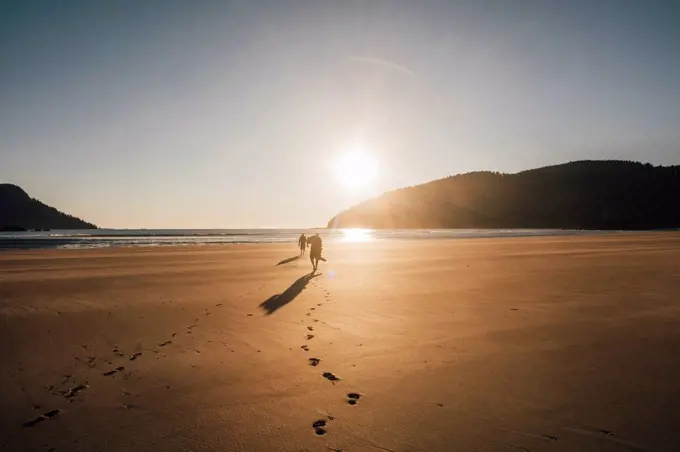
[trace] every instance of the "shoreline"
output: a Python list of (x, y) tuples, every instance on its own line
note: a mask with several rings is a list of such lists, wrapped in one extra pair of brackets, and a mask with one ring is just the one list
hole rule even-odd
[[(150, 248), (231, 245), (274, 244), (296, 243), (299, 231), (285, 230), (263, 230), (260, 232), (247, 234), (232, 232), (220, 234), (158, 235), (136, 235), (136, 233), (116, 235), (80, 235), (30, 236), (4, 237), (0, 235), (0, 255), (9, 251), (42, 250), (104, 249), (113, 248)], [(533, 230), (527, 229), (507, 230), (360, 230), (329, 230), (322, 234), (326, 243), (336, 242), (378, 242), (396, 240), (447, 240), (492, 239), (540, 237), (580, 237), (631, 234), (635, 235), (676, 233), (680, 230), (631, 231), (605, 230)]]

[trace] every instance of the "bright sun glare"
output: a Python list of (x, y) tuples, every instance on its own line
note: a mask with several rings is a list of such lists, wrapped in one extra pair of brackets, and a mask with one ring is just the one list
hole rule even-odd
[(340, 241), (347, 242), (368, 242), (373, 241), (372, 230), (368, 229), (358, 228), (348, 228), (342, 230), (343, 235)]
[(336, 179), (346, 187), (352, 189), (356, 189), (364, 187), (368, 185), (375, 180), (377, 173), (377, 163), (375, 159), (361, 149), (353, 149), (343, 154), (335, 163), (333, 168)]

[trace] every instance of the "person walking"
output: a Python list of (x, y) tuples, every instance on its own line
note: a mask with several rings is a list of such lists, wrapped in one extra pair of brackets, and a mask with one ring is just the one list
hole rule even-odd
[(307, 239), (304, 233), (303, 232), (299, 238), (298, 244), (300, 248), (300, 254), (303, 255), (304, 255), (306, 250), (307, 244)]
[(326, 261), (326, 259), (322, 257), (322, 253), (323, 245), (322, 240), (318, 234), (316, 234), (306, 240), (310, 247), (310, 261), (313, 267), (313, 272), (317, 271), (319, 261)]

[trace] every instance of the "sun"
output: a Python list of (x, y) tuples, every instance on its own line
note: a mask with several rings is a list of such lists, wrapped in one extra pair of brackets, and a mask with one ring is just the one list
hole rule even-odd
[(374, 181), (377, 175), (377, 163), (376, 159), (362, 149), (352, 149), (347, 151), (339, 157), (333, 166), (333, 171), (336, 179), (347, 188), (356, 189), (366, 187)]

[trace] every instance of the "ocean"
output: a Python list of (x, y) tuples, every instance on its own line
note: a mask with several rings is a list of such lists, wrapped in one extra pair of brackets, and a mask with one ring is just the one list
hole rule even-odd
[(609, 233), (613, 231), (598, 231), (543, 229), (479, 229), (399, 230), (341, 229), (200, 229), (154, 229), (100, 229), (96, 230), (60, 230), (25, 232), (0, 232), (0, 250), (15, 249), (52, 249), (56, 248), (73, 249), (116, 247), (214, 245), (258, 243), (295, 243), (302, 232), (308, 235), (318, 232), (326, 242), (367, 242), (379, 240), (418, 239), (442, 239), (574, 235)]

